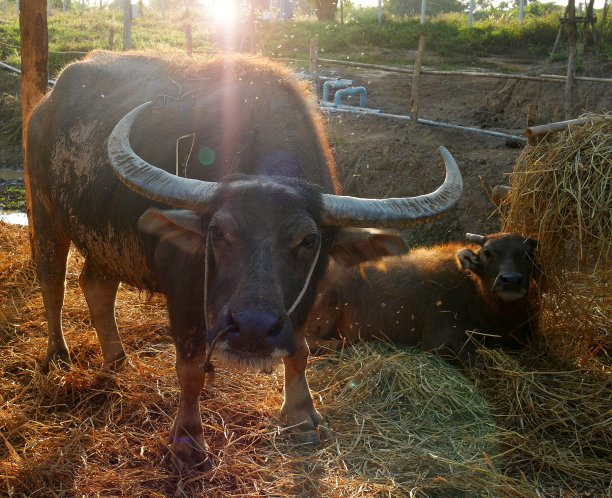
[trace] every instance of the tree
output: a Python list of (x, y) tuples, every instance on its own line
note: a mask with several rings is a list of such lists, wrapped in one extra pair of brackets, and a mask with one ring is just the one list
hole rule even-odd
[(335, 15), (336, 13), (338, 0), (313, 0), (314, 5), (318, 21), (330, 21), (335, 19)]

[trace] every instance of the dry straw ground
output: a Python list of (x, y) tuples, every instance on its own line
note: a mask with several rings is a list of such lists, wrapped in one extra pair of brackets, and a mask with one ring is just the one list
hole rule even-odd
[[(481, 364), (463, 373), (429, 354), (385, 346), (361, 346), (311, 361), (309, 376), (317, 403), (333, 431), (331, 438), (315, 448), (295, 445), (286, 431), (279, 428), (278, 414), (282, 398), (282, 370), (269, 375), (218, 368), (215, 384), (202, 393), (201, 403), (205, 434), (216, 462), (209, 474), (179, 473), (165, 443), (179, 398), (163, 298), (121, 286), (116, 315), (131, 362), (130, 367), (115, 376), (102, 372), (99, 348), (77, 280), (82, 261), (77, 252), (71, 252), (64, 309), (66, 334), (74, 362), (73, 369), (42, 374), (38, 365), (46, 349), (44, 310), (29, 255), (26, 229), (0, 224), (0, 496), (302, 496), (610, 496), (612, 490), (612, 391), (610, 381), (610, 289), (604, 272), (610, 253), (600, 251), (599, 278), (568, 285), (589, 317), (574, 330), (563, 293), (553, 281), (541, 323), (542, 329), (532, 347), (517, 353), (483, 350)], [(511, 212), (506, 222), (527, 224)], [(610, 155), (607, 151), (604, 164), (610, 182)], [(543, 241), (540, 257), (554, 251)], [(603, 204), (610, 217), (610, 188)], [(557, 268), (544, 266), (550, 281)], [(543, 236), (545, 228), (531, 234)], [(575, 236), (568, 247), (576, 247)]]

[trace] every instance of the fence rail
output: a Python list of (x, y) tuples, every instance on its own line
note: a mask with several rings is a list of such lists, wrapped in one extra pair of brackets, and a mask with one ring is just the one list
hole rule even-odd
[[(515, 74), (496, 73), (469, 71), (443, 71), (427, 69), (421, 69), (420, 74), (425, 75), (450, 76), (480, 77), (502, 79), (510, 79), (534, 81), (558, 81), (565, 82), (568, 78), (563, 75), (540, 75), (536, 76)], [(413, 69), (390, 66), (339, 60), (322, 58), (316, 58), (320, 62), (343, 66), (347, 66), (376, 69), (391, 72), (402, 73), (411, 75), (414, 73)], [(575, 77), (574, 79), (578, 81), (582, 81), (606, 83), (612, 83), (612, 79), (608, 78), (586, 77)]]

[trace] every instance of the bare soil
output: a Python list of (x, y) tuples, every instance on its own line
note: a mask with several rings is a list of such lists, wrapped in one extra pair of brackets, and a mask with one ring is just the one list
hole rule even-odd
[[(424, 125), (412, 126), (410, 122), (397, 119), (349, 114), (329, 113), (329, 132), (338, 164), (339, 178), (345, 194), (366, 197), (391, 197), (423, 194), (436, 188), (444, 179), (444, 166), (438, 148), (443, 145), (453, 154), (463, 175), (465, 194), (454, 209), (436, 222), (414, 229), (407, 230), (404, 234), (411, 244), (429, 244), (447, 240), (463, 238), (465, 233), (490, 233), (500, 230), (500, 218), (488, 194), (495, 185), (506, 183), (521, 150), (516, 143), (488, 135)], [(561, 82), (539, 82), (458, 76), (439, 76), (421, 75), (419, 118), (433, 121), (491, 130), (523, 137), (527, 121), (527, 110), (530, 105), (536, 106), (536, 124), (564, 119), (564, 100), (565, 84)], [(405, 116), (410, 115), (411, 79), (409, 75), (366, 69), (341, 68), (328, 73), (352, 79), (355, 86), (364, 86), (367, 91), (367, 107)], [(585, 111), (612, 110), (612, 92), (609, 84), (578, 82), (575, 117)], [(527, 64), (489, 57), (484, 63), (491, 72), (527, 72), (531, 74), (562, 74), (566, 68), (559, 66)], [(603, 66), (596, 61), (585, 61), (583, 75), (611, 78), (612, 66)], [(344, 103), (358, 106), (357, 96)]]
[[(464, 194), (456, 207), (438, 221), (416, 229), (405, 230), (404, 234), (411, 244), (429, 244), (446, 240), (463, 238), (465, 232), (482, 233), (498, 231), (500, 227), (499, 216), (487, 193), (496, 185), (506, 182), (521, 151), (516, 145), (501, 138), (470, 132), (423, 125), (411, 126), (410, 121), (374, 116), (328, 113), (328, 133), (337, 159), (339, 179), (345, 194), (366, 197), (392, 197), (423, 194), (436, 188), (443, 181), (444, 169), (438, 146), (445, 146), (457, 160), (464, 179)], [(561, 82), (538, 82), (457, 76), (440, 76), (422, 75), (419, 100), (420, 118), (438, 122), (492, 130), (522, 136), (525, 128), (528, 106), (535, 105), (538, 124), (563, 119), (565, 83)], [(412, 85), (410, 75), (363, 68), (329, 67), (322, 67), (322, 73), (352, 79), (355, 86), (364, 86), (367, 91), (367, 107), (394, 114), (409, 116)], [(541, 74), (564, 74), (565, 64), (549, 65), (491, 57), (474, 62), (475, 67), (462, 67), (463, 70), (486, 70), (494, 72)], [(609, 84), (578, 82), (575, 117), (584, 111), (612, 110), (612, 92)], [(584, 59), (579, 76), (612, 77), (612, 64), (602, 64), (597, 60)], [(19, 146), (0, 146), (0, 168), (23, 168)], [(0, 92), (14, 94), (18, 91), (15, 76), (0, 72)], [(444, 62), (433, 56), (425, 58), (425, 63), (438, 64)], [(358, 106), (359, 96), (348, 99), (345, 103)]]

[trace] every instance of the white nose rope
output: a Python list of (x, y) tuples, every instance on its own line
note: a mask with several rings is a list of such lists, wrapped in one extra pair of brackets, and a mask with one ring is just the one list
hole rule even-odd
[[(310, 266), (304, 285), (290, 309), (273, 324), (269, 329), (269, 331), (279, 326), (296, 308), (304, 296), (309, 285), (315, 268), (319, 258), (321, 246), (321, 239), (319, 239), (315, 256)], [(227, 333), (235, 327), (231, 325), (220, 331), (210, 344), (200, 368), (207, 374), (206, 383), (210, 385), (214, 380), (214, 366), (210, 360), (214, 348), (218, 341)], [(209, 245), (210, 231), (206, 237), (205, 250), (205, 265), (204, 288), (204, 307), (206, 330), (206, 338), (208, 338), (208, 334), (211, 328), (209, 319), (207, 298), (209, 267)]]

